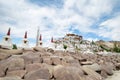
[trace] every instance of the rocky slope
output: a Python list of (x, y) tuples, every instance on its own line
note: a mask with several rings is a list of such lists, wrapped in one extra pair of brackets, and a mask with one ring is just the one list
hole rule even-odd
[(96, 41), (95, 44), (96, 44), (102, 48), (102, 50), (104, 50), (110, 52), (116, 52), (120, 53), (120, 41), (105, 41), (99, 40), (101, 41)]
[(104, 80), (109, 76), (113, 75), (113, 71), (118, 70), (120, 70), (120, 55), (118, 54), (106, 54), (108, 55), (102, 54), (88, 54), (76, 53), (59, 51), (55, 51), (51, 49), (35, 48), (36, 49), (29, 51), (28, 49), (27, 51), (23, 50), (24, 51), (20, 54), (9, 54), (11, 55), (1, 52), (0, 53), (0, 80)]

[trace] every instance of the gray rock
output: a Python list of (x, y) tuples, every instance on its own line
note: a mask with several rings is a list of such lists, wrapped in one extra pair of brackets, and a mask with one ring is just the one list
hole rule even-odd
[(119, 70), (120, 70), (120, 63), (116, 63), (116, 69)]
[(51, 65), (52, 63), (52, 61), (50, 57), (43, 57), (43, 63), (45, 63)]
[(84, 62), (80, 62), (81, 65), (92, 65), (94, 63), (90, 61), (86, 61)]
[(54, 53), (54, 50), (51, 48), (50, 48), (46, 50), (48, 51), (46, 52)]
[(24, 68), (24, 64), (25, 66), (24, 61), (22, 58), (13, 58), (11, 57), (7, 59), (0, 62), (0, 75), (1, 77), (4, 76), (7, 71), (19, 70), (23, 70)]
[(113, 71), (114, 67), (112, 63), (111, 63), (105, 62), (107, 63), (101, 64), (101, 70), (105, 71), (108, 75), (113, 75)]
[(94, 80), (103, 80), (101, 75), (96, 72), (95, 71), (91, 69), (86, 67), (82, 67), (84, 72), (88, 75), (92, 77), (90, 78), (95, 78), (92, 80), (96, 79)]
[(35, 51), (44, 52), (45, 52), (45, 49), (41, 47), (35, 47), (33, 48)]
[(36, 63), (40, 63), (41, 61), (40, 54), (38, 53), (33, 53), (32, 51), (28, 51), (30, 52), (22, 53), (24, 54), (20, 57), (24, 59), (26, 65), (27, 64)]
[(41, 79), (45, 79), (49, 80), (50, 78), (50, 74), (48, 69), (38, 69), (40, 70), (32, 71), (30, 72), (25, 75), (25, 80), (34, 80)]
[(0, 52), (11, 55), (19, 54), (23, 53), (23, 50), (13, 49), (12, 50), (0, 49)]
[(24, 69), (25, 63), (24, 65), (24, 60), (21, 58), (14, 58), (16, 59), (12, 58), (14, 59), (8, 59), (8, 65), (7, 63), (8, 67), (8, 71), (15, 70), (20, 70)]
[(11, 55), (9, 54), (1, 53), (0, 51), (0, 60), (2, 60), (7, 58)]
[(14, 77), (15, 76), (19, 76), (17, 77), (23, 78), (26, 73), (26, 70), (17, 70), (13, 71), (8, 71), (6, 76), (9, 77), (13, 76)]
[(56, 80), (84, 80), (83, 73), (84, 72), (80, 69), (75, 67), (65, 67), (61, 65), (58, 65), (54, 67), (54, 72), (53, 73)]
[(96, 63), (95, 63), (91, 65), (83, 65), (83, 67), (87, 67), (95, 71), (101, 71), (101, 66)]
[(100, 74), (102, 77), (107, 78), (107, 76), (108, 76), (106, 72), (102, 70)]
[(17, 77), (13, 76), (15, 77), (6, 77), (0, 78), (0, 80), (24, 80), (20, 78), (21, 77), (15, 76)]
[(61, 64), (61, 61), (59, 56), (50, 56), (52, 63), (52, 64), (56, 65)]
[(25, 68), (27, 72), (38, 70), (41, 68), (41, 63), (34, 63), (32, 64), (27, 64)]

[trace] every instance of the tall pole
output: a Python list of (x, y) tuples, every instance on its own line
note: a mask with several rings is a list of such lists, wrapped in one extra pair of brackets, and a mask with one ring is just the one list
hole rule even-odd
[(37, 30), (36, 42), (36, 46), (38, 46), (38, 42), (39, 36), (39, 26)]

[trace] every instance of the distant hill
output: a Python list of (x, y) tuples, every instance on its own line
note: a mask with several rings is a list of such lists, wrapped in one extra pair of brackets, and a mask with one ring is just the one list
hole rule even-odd
[(102, 40), (94, 42), (104, 50), (112, 52), (120, 52), (120, 41), (105, 41)]

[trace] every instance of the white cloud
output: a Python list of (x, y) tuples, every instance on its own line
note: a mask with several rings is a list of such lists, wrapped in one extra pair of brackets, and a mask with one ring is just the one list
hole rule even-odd
[(118, 15), (114, 17), (108, 20), (107, 20), (99, 25), (102, 26), (100, 28), (99, 35), (101, 36), (110, 38), (112, 40), (120, 40), (120, 36), (119, 38), (120, 34), (120, 30), (119, 32), (120, 28), (120, 21), (119, 23), (120, 19), (120, 15)]
[(98, 0), (100, 1), (96, 0), (89, 0), (91, 1), (86, 0), (88, 1), (87, 4), (89, 5), (85, 5), (83, 10), (83, 14), (86, 16), (97, 19), (98, 18), (102, 16), (102, 15), (109, 14), (110, 13), (112, 9), (111, 0)]
[[(40, 32), (42, 33), (44, 40), (48, 42), (53, 35), (56, 38), (64, 36), (67, 33), (69, 33), (74, 32), (69, 30), (71, 28), (70, 25), (75, 24), (76, 24), (72, 30), (76, 29), (84, 33), (91, 32), (95, 32), (91, 27), (96, 21), (97, 20), (104, 14), (109, 14), (112, 10), (113, 6), (111, 0), (72, 0), (64, 0), (64, 3), (63, 8), (59, 9), (58, 9), (51, 7), (46, 6), (42, 7), (41, 7), (37, 5), (26, 1), (28, 0), (0, 0), (0, 6), (1, 4), (0, 11), (0, 33), (5, 33), (10, 26), (12, 29), (12, 33), (14, 37), (23, 37), (25, 31), (28, 31), (28, 38), (32, 38), (35, 39), (36, 37), (36, 31), (38, 26), (40, 26)], [(112, 22), (108, 21), (108, 22), (102, 24), (109, 26), (113, 24), (112, 23), (117, 26), (117, 25), (113, 20)], [(104, 37), (109, 37), (110, 36), (109, 33), (104, 36), (102, 33), (98, 32), (101, 34), (97, 34)], [(117, 34), (113, 36), (118, 36), (118, 34)], [(114, 32), (117, 30), (113, 30)], [(109, 24), (109, 25), (106, 24), (110, 23)], [(105, 30), (103, 29), (102, 29), (103, 31)], [(114, 20), (116, 20), (115, 18)]]
[(92, 41), (98, 41), (100, 39), (96, 38), (87, 38), (87, 40)]

